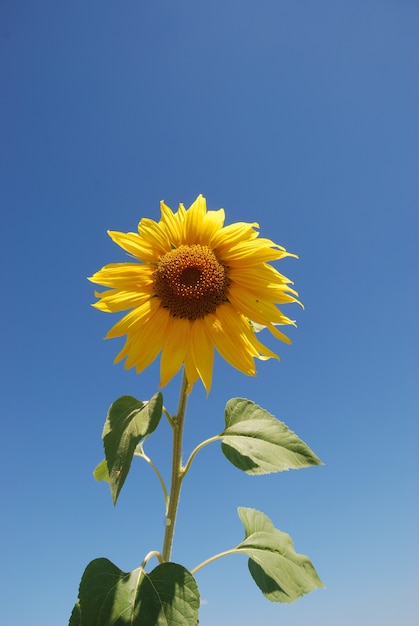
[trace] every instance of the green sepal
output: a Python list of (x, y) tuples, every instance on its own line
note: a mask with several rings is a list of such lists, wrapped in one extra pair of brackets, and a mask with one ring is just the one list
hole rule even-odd
[(265, 410), (251, 401), (243, 398), (233, 398), (227, 402), (225, 410), (225, 429), (219, 436), (222, 440), (221, 448), (227, 459), (239, 469), (249, 474), (258, 475), (323, 464), (310, 448), (292, 431), (282, 422)]
[(277, 602), (289, 603), (317, 588), (325, 588), (310, 560), (307, 556), (295, 552), (293, 542), (289, 535), (275, 528), (270, 519), (260, 511), (250, 508), (238, 507), (238, 513), (245, 530), (245, 540), (237, 546), (236, 551), (249, 555), (248, 567), (253, 578), (263, 593), (270, 601)]
[(168, 562), (159, 565), (148, 574), (140, 567), (128, 573), (124, 572), (107, 559), (100, 558), (89, 563), (83, 575), (79, 589), (79, 599), (70, 618), (69, 626), (143, 626), (156, 626), (181, 625), (194, 626), (198, 624), (198, 611), (200, 603), (199, 591), (195, 580), (190, 572), (180, 565)]
[(129, 471), (135, 450), (139, 442), (157, 428), (162, 414), (163, 400), (162, 394), (158, 392), (148, 401), (143, 402), (131, 396), (123, 396), (118, 399), (110, 406), (102, 435), (112, 497), (115, 505)]

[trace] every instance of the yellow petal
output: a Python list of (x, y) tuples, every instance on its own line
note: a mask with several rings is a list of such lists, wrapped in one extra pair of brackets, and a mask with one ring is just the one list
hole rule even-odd
[(163, 342), (161, 359), (160, 364), (160, 385), (163, 387), (177, 374), (185, 360), (185, 356), (189, 349), (190, 326), (193, 323), (188, 320), (181, 320), (171, 317), (168, 324)]
[(253, 240), (258, 234), (254, 229), (259, 227), (257, 223), (250, 224), (243, 222), (239, 222), (224, 227), (221, 231), (215, 233), (208, 245), (219, 252), (220, 256), (222, 257), (225, 251), (243, 241), (249, 240), (249, 239)]
[(211, 338), (217, 350), (223, 358), (237, 369), (248, 375), (254, 375), (256, 371), (252, 355), (249, 350), (248, 343), (244, 338), (244, 334), (243, 327), (248, 323), (242, 315), (238, 315), (229, 304), (218, 306), (217, 313), (209, 316), (207, 327)]
[(157, 262), (158, 256), (156, 252), (152, 247), (152, 246), (143, 240), (135, 233), (124, 233), (113, 231), (108, 231), (108, 234), (114, 242), (126, 251), (143, 261), (152, 262)]
[(166, 230), (168, 240), (170, 241), (171, 247), (179, 247), (182, 242), (182, 234), (183, 230), (181, 221), (179, 219), (178, 214), (174, 214), (170, 208), (161, 200), (160, 206), (161, 210), (161, 224)]
[(187, 211), (185, 216), (183, 238), (184, 245), (192, 245), (199, 242), (206, 209), (206, 199), (201, 195), (197, 197), (197, 198)]
[(171, 250), (170, 249), (170, 242), (167, 236), (167, 232), (161, 225), (153, 220), (147, 218), (143, 218), (138, 227), (141, 241), (147, 241), (147, 246), (151, 248), (155, 254), (155, 256), (160, 256)]
[(185, 362), (185, 369), (188, 380), (192, 380), (193, 376), (193, 371), (195, 371), (201, 379), (208, 394), (211, 387), (214, 355), (214, 346), (207, 331), (207, 323), (206, 318), (201, 318), (192, 322), (190, 338), (190, 348), (188, 351), (188, 357)]
[(156, 359), (161, 350), (169, 321), (169, 316), (167, 312), (159, 307), (157, 309), (153, 307), (153, 309), (147, 322), (147, 332), (145, 332), (142, 323), (141, 326), (142, 333), (139, 328), (132, 327), (124, 347), (117, 359), (119, 360), (126, 356), (125, 368), (128, 369), (132, 367), (136, 368), (137, 373), (141, 372)]

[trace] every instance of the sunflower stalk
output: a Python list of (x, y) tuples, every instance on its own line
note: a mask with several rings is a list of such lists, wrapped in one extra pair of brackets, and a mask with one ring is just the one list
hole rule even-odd
[(182, 445), (187, 399), (188, 381), (184, 370), (182, 379), (177, 416), (172, 420), (173, 436), (172, 469), (170, 494), (166, 518), (166, 526), (162, 554), (163, 561), (168, 562), (170, 559), (172, 549), (176, 518), (178, 509), (181, 487), (185, 473), (182, 467)]

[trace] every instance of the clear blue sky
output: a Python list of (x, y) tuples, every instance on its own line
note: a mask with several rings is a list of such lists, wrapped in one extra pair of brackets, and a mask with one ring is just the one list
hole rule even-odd
[[(235, 545), (243, 538), (236, 506), (258, 507), (294, 539), (297, 551), (310, 555), (326, 587), (289, 606), (268, 603), (251, 580), (244, 556), (220, 560), (197, 574), (203, 601), (201, 626), (311, 625), (316, 626), (413, 626), (418, 623), (418, 317), (419, 4), (412, 0), (315, 1), (301, 0), (123, 0), (2, 0), (0, 7), (2, 274), (2, 482), (0, 623), (10, 626), (57, 626), (67, 624), (84, 566), (93, 558), (105, 555), (126, 571), (137, 566), (149, 550), (161, 548), (164, 513), (155, 475), (138, 461), (114, 510), (107, 487), (92, 480), (92, 470), (102, 457), (101, 432), (109, 403), (123, 394), (149, 398), (159, 385), (157, 363), (140, 376), (112, 364), (121, 342), (101, 340), (116, 319), (92, 309), (93, 287), (85, 278), (105, 264), (126, 259), (106, 235), (106, 229), (134, 230), (142, 216), (158, 219), (161, 198), (174, 208), (204, 193), (210, 209), (225, 208), (228, 221), (259, 221), (262, 233), (300, 255), (276, 267), (294, 280), (306, 308), (289, 306), (285, 312), (298, 320), (291, 347), (265, 340), (280, 351), (281, 362), (259, 363), (257, 378), (249, 379), (217, 359), (212, 390), (208, 399), (198, 384), (189, 403), (185, 451), (223, 429), (223, 407), (230, 396), (247, 396), (286, 422), (323, 460), (326, 466), (263, 477), (248, 477), (229, 465), (217, 446), (204, 448), (184, 485), (173, 558), (191, 569), (206, 557)], [(169, 427), (163, 424), (146, 450), (166, 473), (169, 459)], [(176, 378), (164, 392), (166, 406), (174, 412), (180, 382)]]

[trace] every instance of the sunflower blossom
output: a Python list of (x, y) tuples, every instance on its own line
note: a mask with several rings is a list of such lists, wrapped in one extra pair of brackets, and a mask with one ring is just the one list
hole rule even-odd
[(214, 347), (227, 362), (247, 375), (256, 375), (254, 359), (280, 358), (257, 339), (256, 332), (262, 327), (267, 328), (279, 340), (292, 343), (276, 326), (296, 323), (283, 314), (276, 305), (295, 302), (298, 295), (290, 286), (291, 282), (268, 263), (293, 255), (269, 239), (259, 237), (258, 224), (241, 222), (224, 226), (225, 210), (207, 211), (205, 199), (201, 194), (187, 210), (181, 203), (176, 214), (162, 201), (160, 222), (145, 218), (140, 221), (137, 233), (108, 232), (113, 241), (135, 258), (133, 262), (108, 264), (88, 279), (110, 289), (94, 295), (100, 299), (93, 306), (105, 312), (130, 311), (107, 332), (106, 338), (126, 336), (126, 342), (114, 362), (125, 360), (125, 369), (135, 367), (138, 374), (152, 363), (160, 353), (160, 385), (165, 386), (184, 365), (190, 390), (199, 377), (208, 393), (212, 382)]

